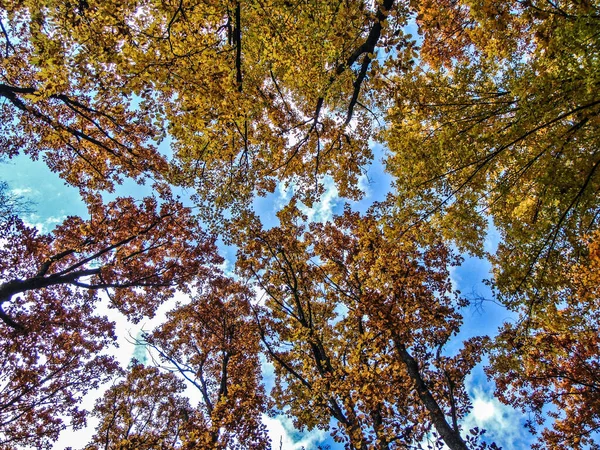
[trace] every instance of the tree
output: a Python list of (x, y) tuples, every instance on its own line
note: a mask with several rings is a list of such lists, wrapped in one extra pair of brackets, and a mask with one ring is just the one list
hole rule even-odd
[[(474, 254), (483, 255), (483, 240), (490, 218), (501, 237), (496, 254), (489, 255), (494, 267), (493, 285), (497, 299), (520, 316), (518, 323), (505, 325), (495, 345), (489, 373), (499, 382), (498, 397), (508, 403), (532, 409), (538, 422), (549, 412), (544, 406), (553, 403), (558, 409), (554, 430), (543, 434), (549, 448), (577, 446), (594, 427), (595, 401), (587, 380), (581, 378), (582, 372), (596, 377), (586, 369), (597, 356), (597, 332), (574, 320), (577, 313), (595, 315), (596, 306), (574, 306), (579, 278), (568, 267), (586, 265), (587, 237), (598, 228), (600, 176), (598, 147), (600, 102), (596, 87), (600, 84), (598, 62), (598, 2), (512, 2), (426, 1), (419, 3), (417, 20), (422, 34), (421, 64), (415, 70), (400, 72), (385, 93), (394, 97), (388, 116), (389, 127), (382, 135), (391, 150), (387, 169), (397, 177), (398, 205), (416, 210), (413, 224), (424, 220), (437, 225), (440, 232)], [(585, 350), (576, 343), (584, 337), (589, 344)]]
[(413, 71), (400, 73), (387, 91), (395, 98), (388, 116), (390, 126), (383, 136), (392, 153), (388, 161), (389, 171), (398, 177), (397, 185), (400, 199), (440, 222), (440, 231), (473, 253), (482, 254), (481, 243), (487, 227), (487, 217), (491, 217), (502, 238), (497, 254), (492, 258), (496, 269), (494, 283), (502, 300), (516, 309), (535, 300), (546, 287), (551, 291), (568, 282), (561, 274), (561, 267), (574, 261), (584, 246), (583, 235), (597, 228), (599, 176), (597, 170), (600, 161), (597, 150), (599, 100), (593, 87), (598, 85), (597, 48), (598, 5), (594, 2), (442, 2), (438, 5), (427, 1), (420, 4), (418, 21), (423, 34), (422, 65)]
[(182, 440), (196, 427), (194, 413), (187, 398), (181, 395), (185, 388), (185, 384), (171, 373), (161, 373), (157, 368), (144, 366), (134, 360), (124, 379), (110, 388), (97, 402), (92, 415), (98, 417), (100, 421), (95, 434), (85, 449), (90, 450), (135, 450), (162, 450), (182, 448)]
[[(320, 178), (331, 175), (343, 195), (358, 196), (357, 177), (372, 155), (367, 145), (373, 116), (370, 90), (381, 85), (383, 69), (377, 53), (387, 51), (389, 57), (408, 62), (414, 47), (403, 38), (402, 27), (407, 23), (408, 5), (390, 0), (372, 4), (359, 1), (325, 3), (289, 1), (246, 3), (232, 1), (219, 3), (183, 1), (173, 2), (65, 2), (51, 0), (4, 2), (1, 16), (4, 45), (0, 90), (3, 120), (7, 124), (5, 153), (10, 156), (23, 151), (36, 158), (42, 151), (50, 167), (72, 184), (84, 188), (109, 188), (124, 176), (139, 179), (145, 175), (177, 184), (196, 187), (207, 208), (246, 207), (255, 193), (273, 192), (277, 182), (295, 183), (307, 204), (321, 193)], [(168, 130), (174, 157), (170, 169), (150, 140), (163, 138)], [(216, 184), (225, 185), (220, 190), (211, 189)]]
[(187, 444), (190, 448), (231, 449), (269, 449), (265, 428), (261, 420), (261, 414), (265, 412), (265, 397), (261, 379), (259, 355), (259, 336), (250, 314), (251, 290), (229, 278), (219, 276), (209, 280), (191, 302), (170, 312), (165, 324), (147, 335), (145, 341), (152, 348), (158, 352), (158, 358), (162, 366), (180, 375), (196, 389), (202, 400), (197, 410), (197, 414), (205, 425), (203, 429), (188, 437)]
[(86, 221), (78, 217), (69, 217), (50, 234), (44, 236), (15, 217), (2, 225), (0, 236), (4, 244), (0, 252), (0, 273), (3, 281), (0, 285), (0, 344), (1, 348), (0, 439), (5, 445), (28, 445), (50, 448), (52, 442), (66, 425), (61, 417), (70, 417), (74, 428), (84, 425), (84, 413), (77, 407), (82, 396), (119, 370), (113, 359), (99, 355), (103, 349), (114, 344), (113, 324), (105, 317), (96, 312), (100, 290), (105, 291), (112, 305), (134, 321), (153, 314), (156, 308), (178, 289), (185, 291), (199, 279), (209, 274), (212, 265), (221, 261), (215, 251), (214, 238), (205, 234), (187, 209), (175, 200), (167, 199), (159, 206), (155, 199), (147, 198), (139, 205), (130, 198), (120, 198), (103, 206), (98, 197), (90, 201), (90, 219)]
[(497, 396), (503, 401), (532, 413), (533, 417), (530, 428), (545, 424), (547, 418), (555, 421), (543, 431), (540, 447), (562, 449), (586, 447), (598, 448), (596, 432), (600, 426), (600, 368), (597, 355), (600, 353), (598, 291), (600, 271), (600, 244), (598, 232), (589, 240), (589, 252), (581, 262), (568, 271), (572, 281), (572, 288), (555, 293), (554, 302), (547, 306), (547, 310), (533, 317), (522, 317), (522, 321), (530, 322), (526, 326), (506, 324), (499, 336), (491, 356), (491, 365), (487, 373), (494, 377), (497, 387)]
[(433, 427), (445, 444), (454, 449), (467, 449), (467, 444), (461, 436), (458, 421), (468, 411), (469, 405), (464, 386), (464, 377), (479, 360), (481, 339), (472, 340), (454, 357), (445, 356), (442, 351), (449, 338), (458, 331), (462, 319), (455, 308), (465, 304), (452, 290), (448, 276), (448, 267), (454, 259), (440, 241), (429, 243), (416, 239), (416, 235), (402, 236), (376, 210), (363, 217), (348, 210), (333, 223), (302, 225), (305, 219), (293, 205), (278, 214), (282, 225), (264, 232), (256, 220), (249, 216), (244, 223), (247, 238), (240, 242), (238, 266), (242, 274), (252, 277), (264, 294), (264, 306), (255, 308), (264, 348), (276, 371), (276, 386), (272, 394), (279, 408), (294, 417), (296, 426), (329, 429), (330, 417), (338, 421), (333, 436), (351, 449), (382, 448), (417, 445)]

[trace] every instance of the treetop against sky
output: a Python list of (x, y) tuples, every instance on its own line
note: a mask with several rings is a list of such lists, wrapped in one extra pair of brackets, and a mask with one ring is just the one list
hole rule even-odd
[[(0, 1), (0, 151), (2, 159), (0, 291), (0, 448), (54, 448), (62, 431), (82, 429), (84, 441), (74, 447), (123, 449), (278, 448), (277, 431), (299, 429), (305, 437), (285, 445), (357, 449), (436, 448), (599, 448), (598, 260), (600, 80), (600, 3), (588, 0), (308, 1)], [(133, 331), (153, 357), (127, 365), (117, 344), (128, 349), (126, 327)], [(92, 390), (99, 399), (89, 406)]]

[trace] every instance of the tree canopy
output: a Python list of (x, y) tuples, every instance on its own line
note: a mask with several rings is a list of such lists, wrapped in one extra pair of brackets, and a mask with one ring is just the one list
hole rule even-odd
[[(442, 447), (454, 449), (497, 448), (479, 428), (468, 430), (466, 418), (472, 410), (467, 378), (482, 360), (498, 400), (532, 415), (527, 425), (540, 448), (599, 448), (599, 273), (600, 3), (596, 0), (372, 0), (226, 0), (18, 0), (0, 0), (0, 158), (39, 158), (68, 185), (77, 188), (89, 211), (85, 217), (67, 216), (49, 233), (29, 224), (26, 212), (36, 207), (0, 183), (0, 449), (51, 448), (64, 429), (85, 427), (87, 415), (99, 421), (86, 449), (270, 449), (264, 415), (287, 414), (298, 429), (326, 429), (337, 443), (349, 449)], [(488, 259), (492, 268), (487, 282), (511, 319), (486, 335), (463, 339), (469, 302), (450, 277), (465, 255)], [(348, 205), (329, 221), (311, 221), (303, 212), (321, 199), (330, 180), (340, 197), (353, 201), (364, 197), (360, 182), (372, 162), (375, 141), (386, 149), (383, 164), (394, 181), (386, 200), (359, 214)], [(151, 317), (177, 293), (184, 298), (138, 341), (153, 357), (121, 368), (113, 354), (122, 332), (104, 313), (103, 302), (134, 324)], [(266, 227), (255, 200), (286, 190), (292, 193), (277, 209), (278, 225)], [(81, 405), (84, 395), (114, 381), (90, 413)], [(135, 199), (122, 185), (149, 184), (150, 196)], [(225, 263), (216, 242), (235, 246), (236, 258)], [(274, 367), (274, 386), (264, 386), (266, 365)], [(499, 236), (497, 248), (484, 245), (491, 231)]]

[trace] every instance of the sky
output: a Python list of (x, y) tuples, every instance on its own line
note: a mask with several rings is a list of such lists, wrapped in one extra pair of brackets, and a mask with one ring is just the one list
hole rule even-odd
[[(55, 174), (49, 171), (43, 161), (32, 161), (28, 158), (21, 156), (0, 164), (0, 181), (6, 181), (13, 193), (20, 195), (33, 202), (32, 212), (24, 217), (27, 222), (37, 227), (43, 232), (48, 232), (69, 215), (88, 216), (77, 190), (67, 185)], [(531, 447), (532, 438), (523, 426), (527, 417), (496, 400), (493, 395), (494, 386), (486, 379), (481, 363), (468, 378), (466, 384), (473, 403), (472, 413), (462, 422), (465, 429), (476, 427), (487, 429), (486, 436), (505, 449), (526, 449)], [(320, 445), (334, 450), (342, 447), (333, 442), (324, 431), (303, 432), (293, 429), (292, 420), (284, 416), (264, 417), (275, 449), (279, 449), (280, 442), (282, 450), (315, 449)], [(482, 334), (494, 335), (500, 324), (513, 318), (505, 308), (491, 302), (485, 302), (479, 307), (470, 306), (463, 310), (464, 325), (460, 333), (450, 344), (450, 349), (459, 347), (463, 339)], [(375, 158), (358, 183), (366, 194), (360, 202), (349, 202), (353, 209), (364, 212), (374, 201), (383, 200), (391, 188), (391, 177), (384, 172), (381, 160), (384, 154), (381, 146), (373, 145)], [(491, 299), (490, 289), (481, 282), (490, 277), (489, 264), (485, 261), (474, 258), (466, 257), (462, 265), (452, 271), (452, 278), (456, 288), (468, 297), (473, 294)], [(134, 326), (113, 310), (107, 309), (107, 315), (117, 323), (116, 329), (120, 331), (119, 346), (116, 355), (124, 368), (135, 354), (139, 357), (140, 351), (132, 342), (141, 329), (150, 329), (159, 323), (164, 314), (179, 299), (175, 299), (162, 307), (155, 319), (146, 321)], [(304, 209), (310, 220), (323, 221), (331, 219), (334, 214), (341, 213), (347, 200), (340, 198), (331, 180), (325, 179), (327, 189), (320, 200), (312, 209)], [(291, 189), (280, 188), (267, 197), (256, 199), (254, 206), (267, 228), (276, 224), (275, 212), (286, 204), (292, 193)], [(94, 423), (90, 421), (89, 428), (75, 433), (65, 432), (54, 448), (62, 449), (76, 441), (86, 441), (91, 434)], [(131, 195), (138, 198), (151, 194), (151, 188), (128, 183), (117, 190), (117, 195)], [(273, 378), (272, 368), (264, 364), (264, 381), (267, 389), (272, 386)], [(235, 251), (230, 248), (223, 248), (223, 255), (228, 258), (225, 269), (233, 267)], [(486, 242), (486, 250), (493, 251), (497, 243), (497, 236), (492, 231)], [(93, 406), (93, 395), (86, 402), (88, 407)]]

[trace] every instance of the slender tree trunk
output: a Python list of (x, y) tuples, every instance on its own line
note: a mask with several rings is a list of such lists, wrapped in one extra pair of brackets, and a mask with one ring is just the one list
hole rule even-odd
[(452, 450), (467, 450), (469, 449), (457, 430), (453, 429), (448, 423), (444, 413), (430, 391), (422, 377), (418, 367), (418, 363), (410, 354), (404, 345), (396, 335), (394, 338), (394, 344), (400, 358), (404, 364), (410, 377), (413, 381), (419, 398), (429, 413), (430, 418), (434, 426), (446, 445)]

